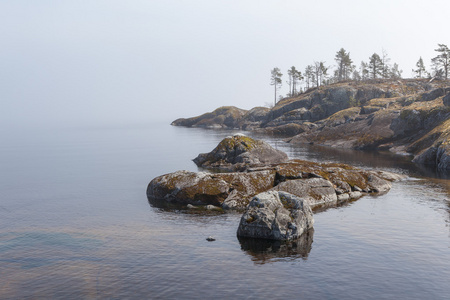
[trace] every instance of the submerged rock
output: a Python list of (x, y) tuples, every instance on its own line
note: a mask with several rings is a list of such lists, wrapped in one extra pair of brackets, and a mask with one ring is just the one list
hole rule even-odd
[(275, 191), (270, 191), (259, 194), (252, 199), (241, 218), (237, 233), (238, 236), (277, 240), (291, 240), (299, 238), (305, 232), (312, 228), (314, 223), (313, 213), (306, 201), (296, 196), (285, 192)]
[(250, 165), (254, 166), (280, 163), (288, 160), (288, 156), (283, 152), (274, 148), (264, 141), (256, 140), (241, 134), (236, 134), (236, 135), (225, 138), (211, 152), (200, 154), (193, 160), (197, 166), (208, 169), (218, 169), (230, 171), (242, 170), (246, 168)]

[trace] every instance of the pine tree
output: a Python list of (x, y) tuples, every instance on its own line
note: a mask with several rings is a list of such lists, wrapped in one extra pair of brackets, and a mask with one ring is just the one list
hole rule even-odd
[(349, 79), (352, 71), (352, 61), (350, 58), (350, 53), (346, 52), (344, 48), (342, 48), (336, 53), (335, 60), (337, 63), (337, 68), (338, 68), (336, 72), (337, 81), (341, 81)]
[(289, 86), (289, 94), (287, 95), (294, 96), (295, 96), (297, 92), (296, 86), (298, 81), (304, 80), (303, 79), (303, 77), (300, 71), (299, 71), (293, 66), (288, 70), (289, 80), (288, 82)]
[(416, 64), (417, 69), (416, 69), (412, 71), (416, 74), (416, 78), (423, 78), (423, 77), (426, 73), (426, 71), (422, 57), (420, 57)]
[(314, 76), (313, 67), (312, 65), (308, 65), (305, 69), (305, 74), (306, 88), (308, 89), (310, 88), (310, 84), (314, 81)]
[(440, 54), (433, 58), (432, 61), (435, 71), (435, 76), (438, 77), (441, 73), (441, 75), (444, 79), (448, 79), (448, 74), (450, 66), (450, 50), (447, 45), (442, 44), (438, 44), (438, 49), (434, 49)]
[(383, 62), (379, 55), (375, 53), (369, 58), (369, 73), (370, 73), (372, 78), (375, 79), (377, 78), (377, 75), (382, 75), (383, 69)]
[(275, 92), (274, 101), (274, 105), (276, 105), (277, 99), (277, 89), (282, 85), (282, 81), (281, 78), (283, 74), (281, 73), (279, 68), (275, 67), (271, 72), (271, 82), (270, 84), (274, 86), (274, 94)]

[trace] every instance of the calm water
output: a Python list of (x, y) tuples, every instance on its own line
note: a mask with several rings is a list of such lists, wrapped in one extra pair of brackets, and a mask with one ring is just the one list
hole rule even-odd
[[(314, 234), (294, 248), (274, 245), (251, 244), (237, 239), (236, 232), (240, 214), (198, 215), (177, 211), (165, 211), (149, 205), (146, 196), (147, 183), (156, 176), (182, 169), (197, 171), (191, 159), (201, 152), (208, 152), (223, 138), (233, 132), (178, 128), (163, 124), (149, 124), (127, 128), (115, 127), (56, 130), (4, 131), (0, 133), (0, 299), (176, 299), (219, 298), (252, 299), (289, 297), (296, 299), (447, 299), (450, 294), (450, 181), (445, 175), (416, 167), (404, 159), (387, 155), (313, 148), (292, 147), (277, 139), (265, 137), (273, 145), (287, 152), (291, 158), (303, 158), (319, 161), (340, 161), (364, 167), (380, 168), (410, 174), (411, 179), (395, 184), (388, 194), (376, 197), (366, 197), (344, 206), (316, 213)], [(204, 239), (211, 234), (217, 238), (216, 242), (208, 242)]]

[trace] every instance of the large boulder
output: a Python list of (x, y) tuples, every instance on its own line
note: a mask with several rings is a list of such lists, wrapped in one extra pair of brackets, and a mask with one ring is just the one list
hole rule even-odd
[(271, 191), (259, 194), (252, 199), (241, 218), (237, 233), (238, 236), (277, 240), (292, 240), (296, 239), (313, 227), (314, 221), (312, 210), (304, 200), (294, 195), (288, 193), (277, 191)]
[(196, 165), (202, 168), (209, 169), (215, 169), (229, 171), (243, 170), (251, 166), (274, 164), (284, 162), (288, 160), (287, 154), (279, 150), (275, 149), (267, 143), (261, 140), (256, 140), (241, 134), (236, 134), (236, 135), (225, 138), (211, 152), (200, 154), (193, 160)]
[(273, 187), (275, 179), (275, 171), (264, 170), (248, 173), (217, 173), (217, 174), (202, 172), (179, 171), (167, 174), (157, 177), (150, 182), (147, 189), (147, 197), (151, 203), (164, 205), (168, 204), (195, 205), (211, 205), (220, 206), (227, 209), (241, 209), (245, 207), (253, 196), (259, 193), (267, 190)]

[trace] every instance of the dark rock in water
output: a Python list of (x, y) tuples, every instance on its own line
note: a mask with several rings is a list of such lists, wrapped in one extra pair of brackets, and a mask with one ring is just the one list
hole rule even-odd
[(283, 152), (274, 148), (264, 141), (256, 140), (241, 134), (236, 134), (236, 135), (225, 138), (211, 152), (200, 154), (193, 160), (197, 166), (208, 169), (219, 169), (229, 171), (244, 170), (250, 165), (254, 166), (280, 163), (288, 160), (288, 156)]
[(289, 193), (274, 191), (270, 191), (256, 195), (249, 204), (241, 219), (237, 232), (237, 236), (278, 240), (291, 240), (299, 238), (305, 232), (313, 227), (314, 221), (312, 211), (308, 204), (302, 199)]
[(206, 240), (211, 242), (216, 240), (214, 237), (210, 236), (207, 238), (206, 239)]

